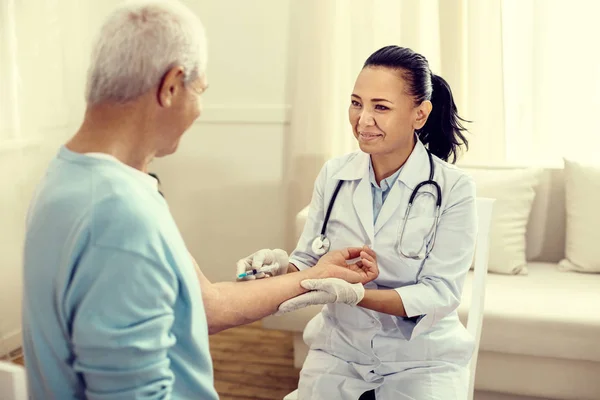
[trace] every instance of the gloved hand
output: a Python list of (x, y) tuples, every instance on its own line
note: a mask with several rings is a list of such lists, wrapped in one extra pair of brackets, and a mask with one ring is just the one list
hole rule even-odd
[(309, 279), (301, 281), (301, 286), (311, 291), (285, 301), (279, 306), (278, 311), (273, 315), (279, 315), (312, 305), (336, 303), (341, 303), (351, 305), (356, 305), (363, 299), (365, 291), (363, 284), (359, 283), (352, 284), (342, 279), (336, 278), (327, 278), (323, 279)]
[[(278, 249), (262, 249), (238, 261), (236, 265), (237, 271), (236, 280), (240, 281), (264, 278), (270, 276), (282, 275), (287, 273), (289, 262), (288, 254), (284, 250)], [(251, 272), (254, 270), (260, 271), (255, 275), (251, 275), (240, 278), (240, 274)]]

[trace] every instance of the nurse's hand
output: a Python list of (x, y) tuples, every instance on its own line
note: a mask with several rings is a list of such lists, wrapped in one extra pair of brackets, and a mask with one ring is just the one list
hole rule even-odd
[(278, 308), (278, 311), (273, 315), (281, 315), (302, 308), (313, 305), (321, 305), (333, 303), (340, 303), (350, 305), (357, 305), (364, 297), (365, 291), (364, 286), (360, 283), (349, 283), (344, 280), (337, 278), (326, 278), (324, 279), (309, 279), (301, 281), (301, 286), (310, 291), (306, 293), (283, 302)]
[[(283, 275), (287, 272), (289, 263), (288, 253), (283, 250), (279, 249), (262, 249), (238, 261), (236, 265), (237, 271), (236, 280), (240, 281), (247, 280), (259, 279), (271, 276)], [(257, 271), (256, 275), (253, 271)]]
[(375, 252), (370, 248), (365, 246), (361, 248), (348, 248), (339, 250), (331, 251), (322, 257), (314, 267), (308, 269), (316, 275), (310, 278), (320, 279), (321, 278), (339, 278), (351, 283), (360, 283), (364, 284), (376, 279), (379, 273)]

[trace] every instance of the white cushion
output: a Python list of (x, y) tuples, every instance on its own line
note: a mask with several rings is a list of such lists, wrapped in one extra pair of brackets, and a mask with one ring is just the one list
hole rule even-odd
[(597, 237), (597, 232), (600, 225), (600, 213), (598, 207), (600, 203), (600, 164), (594, 165), (582, 163), (565, 159), (566, 216), (566, 236), (565, 259), (560, 262), (560, 267), (566, 270), (585, 272), (600, 272), (600, 247)]
[[(526, 276), (512, 276), (496, 274), (489, 274), (487, 280), (485, 308), (480, 350), (504, 353), (600, 362), (600, 347), (598, 343), (600, 336), (600, 275), (576, 274), (559, 270), (557, 264), (531, 263), (527, 265), (530, 273)], [(470, 272), (463, 291), (463, 299), (458, 311), (462, 321), (466, 320), (470, 301), (472, 272)]]
[(528, 262), (540, 262), (557, 263), (564, 258), (565, 238), (565, 199), (564, 168), (547, 168), (542, 171), (539, 182), (535, 189), (535, 197), (528, 223), (526, 237), (526, 254)]
[(541, 169), (496, 169), (462, 168), (466, 172), (472, 176), (476, 184), (477, 196), (496, 199), (493, 212), (491, 228), (488, 271), (505, 274), (526, 274), (526, 229), (535, 196), (535, 188), (539, 181)]
[(0, 399), (7, 400), (19, 400), (28, 398), (28, 393), (25, 370), (22, 366), (14, 364), (8, 362), (0, 361)]
[(567, 400), (595, 400), (600, 399), (600, 363), (545, 357), (540, 357), (483, 351), (479, 354), (476, 378), (476, 386), (478, 390), (504, 393), (504, 397), (494, 397), (482, 396), (476, 391), (475, 400), (548, 400), (552, 399)]

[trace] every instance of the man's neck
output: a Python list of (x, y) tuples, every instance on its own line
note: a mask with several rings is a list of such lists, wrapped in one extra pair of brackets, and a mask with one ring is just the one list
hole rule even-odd
[(120, 161), (143, 172), (147, 172), (148, 165), (152, 160), (156, 153), (151, 139), (152, 135), (147, 131), (147, 118), (143, 118), (139, 110), (134, 106), (130, 107), (124, 106), (94, 106), (86, 111), (84, 120), (80, 128), (74, 136), (67, 142), (66, 146), (69, 150), (79, 153), (92, 153), (97, 152), (112, 155)]

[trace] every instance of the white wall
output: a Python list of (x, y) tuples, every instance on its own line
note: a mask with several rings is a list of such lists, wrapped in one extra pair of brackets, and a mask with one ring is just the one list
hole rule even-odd
[[(204, 22), (209, 40), (209, 60), (208, 73), (210, 88), (204, 98), (205, 109), (202, 117), (186, 134), (177, 153), (173, 156), (155, 161), (151, 169), (159, 174), (166, 197), (189, 248), (210, 280), (217, 281), (234, 279), (236, 260), (262, 247), (282, 247), (284, 242), (282, 180), (284, 135), (288, 118), (285, 90), (286, 83), (289, 0), (185, 0)], [(31, 70), (22, 80), (30, 82), (21, 88), (25, 121), (21, 138), (7, 141), (0, 136), (0, 354), (20, 344), (21, 253), (24, 230), (23, 220), (32, 190), (59, 145), (76, 130), (84, 111), (83, 93), (90, 41), (102, 18), (118, 0), (98, 2), (80, 2), (76, 0), (60, 0), (62, 17), (69, 22), (63, 39), (64, 47), (52, 52), (39, 46), (50, 36), (44, 30), (42, 10), (32, 8), (23, 14), (21, 29), (23, 42), (29, 43), (27, 57), (39, 57), (33, 65), (40, 66), (54, 62), (61, 66), (52, 68), (52, 73), (61, 75), (57, 78)], [(45, 118), (48, 108), (40, 107), (41, 98), (59, 112)], [(31, 144), (23, 148), (21, 141)], [(37, 124), (41, 120), (49, 123)]]
[[(21, 129), (0, 129), (0, 355), (19, 346), (20, 342), (21, 302), (22, 287), (21, 270), (25, 215), (32, 192), (48, 162), (55, 153), (58, 145), (75, 129), (73, 116), (75, 111), (82, 109), (82, 93), (79, 87), (84, 75), (81, 64), (73, 61), (86, 58), (79, 52), (84, 35), (75, 33), (80, 31), (78, 24), (66, 25), (66, 21), (84, 22), (88, 18), (75, 19), (67, 12), (60, 12), (48, 2), (18, 2), (16, 9), (17, 62), (19, 77), (17, 89), (18, 100), (10, 99), (20, 110), (19, 120)], [(77, 0), (61, 0), (64, 9), (77, 14)], [(5, 79), (7, 58), (3, 58), (0, 78)], [(6, 30), (1, 38), (0, 44), (6, 48)], [(6, 57), (8, 52), (1, 52)]]

